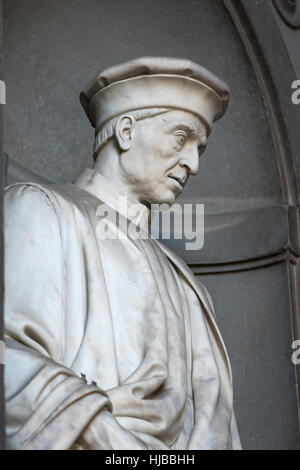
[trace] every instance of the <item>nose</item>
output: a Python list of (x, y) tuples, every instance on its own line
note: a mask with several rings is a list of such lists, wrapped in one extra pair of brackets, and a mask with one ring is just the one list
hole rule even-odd
[(180, 159), (179, 163), (181, 167), (185, 167), (187, 169), (188, 173), (188, 174), (195, 175), (198, 173), (199, 167), (199, 153), (197, 145), (193, 145), (183, 151), (183, 154)]

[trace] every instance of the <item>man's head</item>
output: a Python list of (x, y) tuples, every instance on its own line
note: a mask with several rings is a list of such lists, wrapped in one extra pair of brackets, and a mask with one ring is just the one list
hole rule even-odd
[(197, 174), (199, 167), (199, 158), (206, 146), (207, 136), (207, 129), (197, 116), (185, 111), (156, 108), (158, 109), (141, 110), (128, 113), (113, 119), (100, 129), (95, 139), (94, 154), (98, 162), (102, 157), (102, 152), (110, 142), (119, 153), (118, 158), (119, 169), (118, 176), (123, 186), (127, 186), (136, 200), (150, 203), (165, 203), (172, 204), (181, 192), (189, 176)]
[(80, 96), (82, 104), (96, 132), (94, 151), (96, 169), (117, 182), (121, 189), (125, 189), (141, 202), (154, 203), (173, 203), (176, 197), (182, 190), (189, 175), (195, 175), (198, 171), (199, 157), (205, 148), (207, 139), (214, 121), (220, 118), (226, 110), (229, 98), (229, 90), (225, 83), (199, 65), (185, 59), (155, 58), (142, 58), (113, 67), (102, 72)]

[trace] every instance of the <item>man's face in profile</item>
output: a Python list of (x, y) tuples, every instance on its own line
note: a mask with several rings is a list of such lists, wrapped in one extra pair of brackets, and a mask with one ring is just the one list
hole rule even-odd
[(173, 204), (177, 196), (182, 192), (189, 175), (196, 175), (199, 168), (199, 158), (206, 146), (207, 134), (206, 128), (197, 116), (185, 111), (173, 110), (160, 115), (135, 122), (131, 130), (129, 150), (121, 154), (120, 162), (123, 180), (126, 184), (130, 185), (135, 195), (140, 202)]

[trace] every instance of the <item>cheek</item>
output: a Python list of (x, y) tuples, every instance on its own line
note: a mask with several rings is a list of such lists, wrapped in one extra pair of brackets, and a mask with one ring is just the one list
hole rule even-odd
[(148, 183), (154, 191), (165, 189), (166, 181), (166, 172), (172, 168), (178, 162), (178, 152), (176, 148), (176, 143), (172, 137), (168, 135), (156, 133), (147, 132), (144, 134), (139, 136), (137, 143), (135, 165), (136, 176), (139, 181), (148, 186)]
[(161, 135), (160, 139), (158, 143), (158, 149), (160, 153), (161, 156), (165, 158), (169, 158), (176, 155), (177, 151), (178, 151), (177, 144), (173, 137), (169, 135)]
[(139, 149), (139, 153), (145, 154), (145, 157), (150, 156), (157, 158), (167, 158), (175, 153), (176, 153), (176, 143), (172, 135), (167, 135), (151, 128), (147, 128), (146, 130), (138, 135), (137, 145)]
[(177, 163), (178, 157), (178, 152), (176, 148), (176, 144), (174, 144), (174, 140), (168, 136), (163, 135), (160, 140), (154, 148), (154, 156), (158, 167), (162, 171), (167, 170)]

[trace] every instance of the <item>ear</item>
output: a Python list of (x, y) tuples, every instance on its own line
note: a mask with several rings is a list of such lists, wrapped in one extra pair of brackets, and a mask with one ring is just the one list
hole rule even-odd
[(128, 151), (131, 147), (134, 127), (136, 122), (133, 116), (129, 115), (122, 115), (117, 122), (115, 130), (115, 136), (118, 142), (119, 146), (122, 151)]

